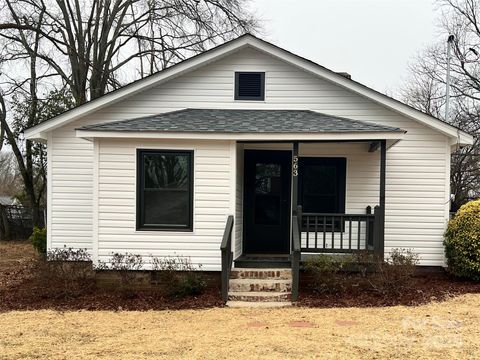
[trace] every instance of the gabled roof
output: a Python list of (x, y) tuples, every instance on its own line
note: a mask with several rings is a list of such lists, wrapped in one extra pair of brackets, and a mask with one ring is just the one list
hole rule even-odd
[(391, 132), (406, 133), (402, 129), (340, 117), (328, 115), (308, 110), (248, 110), (226, 109), (185, 109), (177, 111), (162, 113), (157, 115), (93, 125), (85, 126), (76, 130), (85, 131), (144, 132), (179, 132), (210, 133), (214, 132), (225, 133), (253, 133), (258, 132), (267, 133), (342, 133), (359, 132), (363, 133), (382, 132)]
[(148, 77), (137, 81), (53, 118), (25, 131), (26, 139), (46, 139), (45, 133), (84, 116), (125, 99), (138, 93), (159, 85), (174, 78), (231, 54), (245, 47), (250, 47), (268, 54), (302, 69), (306, 71), (367, 98), (401, 114), (439, 131), (452, 139), (452, 144), (468, 145), (473, 143), (473, 137), (467, 133), (460, 130), (436, 118), (421, 112), (401, 102), (365, 86), (355, 81), (313, 62), (258, 38), (250, 34), (246, 34), (224, 44), (186, 60)]

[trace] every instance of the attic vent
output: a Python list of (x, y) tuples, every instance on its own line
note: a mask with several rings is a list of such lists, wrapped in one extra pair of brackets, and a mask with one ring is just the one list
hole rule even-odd
[(265, 72), (235, 72), (235, 100), (252, 100), (263, 101), (265, 97)]

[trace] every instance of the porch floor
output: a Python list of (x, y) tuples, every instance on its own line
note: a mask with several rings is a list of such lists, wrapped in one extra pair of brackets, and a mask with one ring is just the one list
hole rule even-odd
[(235, 267), (238, 268), (290, 268), (291, 264), (290, 255), (286, 254), (242, 254), (241, 256), (234, 260)]

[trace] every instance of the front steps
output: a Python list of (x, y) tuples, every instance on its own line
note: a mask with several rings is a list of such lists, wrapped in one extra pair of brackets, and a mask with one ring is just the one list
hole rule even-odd
[(252, 268), (256, 269), (261, 268), (270, 268), (268, 269), (276, 268), (280, 268), (291, 269), (291, 261), (289, 255), (264, 255), (266, 256), (258, 255), (247, 255), (243, 254), (238, 258), (234, 260), (235, 267), (242, 268)]
[(231, 272), (227, 306), (232, 307), (278, 307), (291, 305), (291, 291), (292, 283), (291, 270), (283, 268), (233, 268)]

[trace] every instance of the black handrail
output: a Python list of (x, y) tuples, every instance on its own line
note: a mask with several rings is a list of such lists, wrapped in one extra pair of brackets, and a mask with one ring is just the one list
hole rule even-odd
[(292, 220), (292, 252), (291, 257), (292, 279), (292, 293), (291, 295), (292, 301), (296, 301), (298, 299), (299, 287), (299, 272), (301, 256), (301, 246), (300, 235), (301, 237), (300, 226), (302, 217), (302, 213), (301, 206), (299, 206), (296, 211), (296, 215), (293, 215)]
[(220, 249), (221, 251), (221, 267), (222, 271), (221, 276), (221, 293), (223, 301), (225, 302), (228, 300), (229, 280), (233, 261), (232, 242), (232, 233), (234, 221), (233, 215), (229, 215), (226, 224), (224, 232)]

